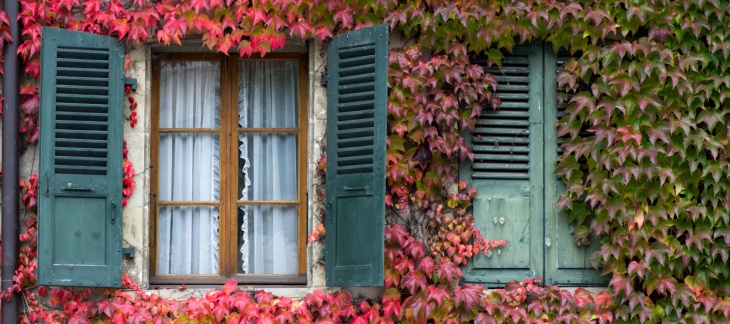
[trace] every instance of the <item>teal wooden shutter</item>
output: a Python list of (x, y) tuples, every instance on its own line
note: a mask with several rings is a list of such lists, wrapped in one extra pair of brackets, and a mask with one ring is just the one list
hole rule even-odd
[(507, 241), (508, 246), (493, 250), (491, 254), (477, 256), (466, 266), (463, 280), (497, 286), (507, 282), (541, 275), (543, 269), (542, 256), (543, 225), (539, 211), (542, 207), (543, 196), (542, 189), (543, 169), (541, 164), (543, 143), (542, 135), (543, 87), (542, 50), (540, 45), (516, 46), (512, 53), (505, 53), (501, 69), (485, 66), (485, 71), (494, 75), (499, 84), (495, 93), (503, 102), (498, 110), (486, 107), (477, 121), (474, 132), (469, 136), (475, 156), (474, 162), (463, 165), (460, 170), (460, 178), (471, 181), (470, 185), (479, 191), (473, 205), (475, 224), (484, 237), (494, 240), (502, 239)]
[(589, 260), (591, 254), (600, 248), (600, 239), (592, 236), (589, 246), (579, 246), (574, 242), (572, 234), (575, 225), (569, 223), (566, 212), (558, 212), (556, 204), (559, 196), (566, 188), (562, 180), (553, 173), (557, 165), (557, 158), (562, 155), (561, 139), (557, 137), (557, 128), (555, 123), (564, 116), (567, 103), (558, 105), (557, 96), (558, 92), (556, 78), (559, 69), (570, 57), (570, 53), (566, 51), (561, 51), (556, 54), (551, 50), (545, 50), (544, 60), (545, 72), (545, 124), (544, 134), (545, 142), (545, 213), (546, 241), (552, 244), (545, 246), (545, 280), (547, 284), (582, 286), (605, 286), (611, 280), (609, 276), (600, 277), (600, 271), (592, 267)]
[(121, 287), (122, 199), (123, 84), (123, 45), (112, 38), (80, 32), (44, 27), (42, 37), (41, 65), (40, 166), (39, 202), (38, 275), (40, 285)]
[(385, 170), (388, 37), (387, 25), (380, 25), (338, 35), (330, 42), (328, 54), (328, 75), (327, 160), (326, 197), (327, 201), (325, 251), (326, 285), (331, 286), (383, 286), (385, 187)]

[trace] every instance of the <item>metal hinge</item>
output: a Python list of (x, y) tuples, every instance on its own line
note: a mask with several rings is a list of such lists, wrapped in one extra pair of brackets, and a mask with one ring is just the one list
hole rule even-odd
[(328, 82), (329, 78), (328, 74), (324, 72), (321, 75), (321, 82), (322, 86), (327, 87)]

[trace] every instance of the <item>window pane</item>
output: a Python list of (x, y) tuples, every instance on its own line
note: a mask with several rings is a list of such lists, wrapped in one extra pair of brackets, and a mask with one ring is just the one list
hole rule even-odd
[(170, 207), (166, 206), (160, 208), (158, 225), (158, 234), (157, 251), (158, 255), (157, 274), (218, 274), (218, 245), (219, 239), (218, 232), (219, 216), (217, 207)]
[(297, 217), (297, 206), (239, 206), (239, 227), (241, 231), (239, 237), (239, 250), (238, 271), (248, 274), (296, 274), (298, 270)]
[(239, 126), (243, 128), (296, 128), (298, 117), (298, 61), (241, 61), (239, 67)]
[(240, 133), (239, 138), (239, 182), (240, 199), (245, 200), (297, 200), (297, 134), (272, 134)]
[(161, 64), (160, 81), (160, 128), (217, 128), (220, 123), (220, 63), (216, 62), (165, 62)]
[(159, 201), (219, 201), (220, 175), (220, 143), (218, 134), (161, 134), (159, 149), (160, 158), (159, 173)]

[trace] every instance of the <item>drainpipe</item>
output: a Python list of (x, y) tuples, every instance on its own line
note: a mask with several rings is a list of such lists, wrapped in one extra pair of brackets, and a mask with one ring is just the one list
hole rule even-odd
[[(18, 18), (19, 0), (4, 0), (3, 7), (8, 16), (10, 31), (12, 35), (12, 42), (6, 43), (4, 49), (4, 69), (3, 88), (4, 102), (2, 120), (2, 211), (2, 289), (7, 290), (12, 284), (12, 278), (18, 266), (19, 252), (19, 158), (18, 150), (19, 132), (19, 62), (17, 53), (20, 35)], [(2, 323), (19, 323), (18, 304), (19, 296), (16, 292), (9, 302), (2, 301)]]

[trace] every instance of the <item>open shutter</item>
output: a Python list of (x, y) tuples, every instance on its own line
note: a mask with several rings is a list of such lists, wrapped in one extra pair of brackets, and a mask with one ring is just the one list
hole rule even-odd
[(328, 90), (326, 203), (327, 207), (325, 248), (326, 282), (327, 286), (383, 286), (384, 243), (386, 120), (387, 86), (388, 34), (386, 24), (338, 35), (330, 42), (328, 56)]
[(545, 144), (545, 215), (546, 239), (550, 240), (552, 244), (545, 247), (545, 284), (584, 286), (597, 285), (604, 286), (610, 281), (610, 276), (600, 277), (600, 271), (593, 268), (589, 260), (592, 253), (600, 249), (600, 238), (591, 237), (590, 245), (584, 246), (579, 246), (574, 243), (572, 233), (575, 226), (568, 221), (568, 216), (566, 212), (558, 212), (557, 201), (566, 188), (561, 178), (553, 173), (557, 166), (557, 158), (562, 155), (561, 138), (557, 138), (557, 129), (556, 122), (565, 115), (566, 103), (558, 104), (557, 96), (558, 92), (556, 78), (557, 73), (562, 65), (570, 59), (570, 53), (566, 51), (560, 51), (556, 54), (551, 50), (546, 50), (544, 63), (545, 69), (545, 118), (546, 122), (544, 132)]
[(543, 77), (541, 45), (516, 46), (512, 53), (505, 53), (501, 68), (486, 67), (486, 59), (480, 60), (484, 64), (485, 71), (494, 75), (499, 83), (495, 94), (503, 101), (500, 109), (485, 108), (478, 119), (473, 133), (466, 136), (471, 143), (475, 156), (474, 163), (465, 163), (460, 170), (460, 178), (472, 181), (469, 185), (479, 190), (473, 205), (474, 223), (484, 237), (495, 240), (502, 239), (507, 241), (508, 246), (494, 250), (488, 255), (479, 254), (467, 265), (464, 275), (465, 281), (497, 286), (507, 282), (541, 275), (543, 267), (542, 250), (543, 225), (540, 211), (543, 199), (542, 189), (543, 169), (541, 164), (543, 143), (542, 132), (542, 105)]
[(42, 36), (40, 98), (41, 96), (40, 137), (39, 231), (38, 241), (39, 257), (39, 284), (47, 285), (121, 287), (122, 199), (123, 83), (123, 45), (113, 38), (62, 29), (44, 28)]

